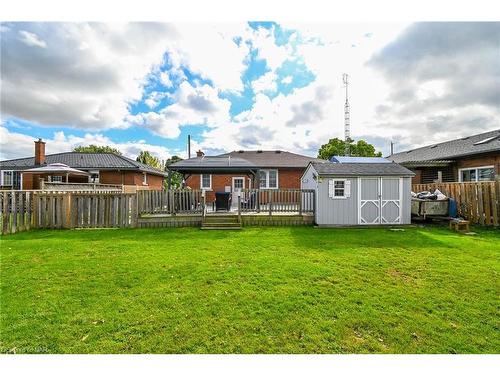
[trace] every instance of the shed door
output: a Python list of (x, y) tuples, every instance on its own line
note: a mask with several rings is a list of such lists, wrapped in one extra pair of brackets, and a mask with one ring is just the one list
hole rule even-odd
[(359, 181), (360, 202), (359, 211), (359, 224), (376, 224), (380, 223), (380, 178), (360, 178)]
[(399, 178), (382, 178), (381, 181), (381, 224), (400, 224), (401, 220), (401, 183)]
[(359, 207), (359, 224), (369, 225), (372, 224), (401, 224), (401, 205), (402, 179), (398, 178), (359, 178), (359, 185), (360, 196)]

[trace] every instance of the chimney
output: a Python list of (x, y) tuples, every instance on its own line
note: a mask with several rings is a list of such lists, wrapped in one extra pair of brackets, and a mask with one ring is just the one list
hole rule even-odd
[(197, 157), (203, 157), (205, 155), (203, 151), (199, 150), (196, 152)]
[(35, 143), (35, 165), (41, 165), (45, 163), (45, 141), (44, 143), (40, 137), (37, 142), (36, 140)]

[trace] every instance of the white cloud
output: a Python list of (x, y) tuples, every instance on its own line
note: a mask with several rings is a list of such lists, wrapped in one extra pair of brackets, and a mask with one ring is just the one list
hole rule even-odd
[(161, 72), (160, 75), (160, 80), (163, 85), (167, 88), (169, 88), (173, 87), (173, 84), (169, 76), (169, 73), (167, 72)]
[[(185, 150), (170, 150), (163, 146), (153, 145), (140, 140), (121, 143), (112, 141), (111, 139), (101, 134), (92, 134), (88, 133), (81, 137), (72, 135), (66, 135), (63, 131), (54, 132), (53, 138), (49, 139), (43, 139), (46, 143), (46, 154), (72, 151), (75, 146), (83, 146), (92, 144), (100, 146), (110, 146), (115, 148), (122, 152), (122, 154), (135, 160), (140, 151), (147, 150), (164, 161), (173, 155), (179, 155), (184, 158), (185, 154)], [(22, 134), (11, 132), (3, 126), (0, 126), (0, 160), (28, 157), (34, 156), (34, 142), (36, 138)]]
[(167, 138), (177, 138), (180, 134), (180, 127), (186, 125), (192, 125), (203, 124), (209, 127), (214, 127), (229, 122), (229, 110), (231, 103), (226, 99), (221, 99), (218, 95), (218, 90), (206, 84), (194, 87), (185, 80), (172, 96), (174, 103), (162, 109), (158, 112), (153, 112), (141, 113), (137, 115), (128, 117), (129, 123), (139, 126), (143, 126), (158, 135)]
[(282, 78), (281, 83), (286, 84), (290, 84), (292, 82), (293, 78), (292, 76), (286, 76)]
[(267, 92), (274, 92), (277, 90), (276, 75), (273, 71), (269, 71), (251, 83), (254, 93)]
[[(88, 129), (101, 129), (125, 126), (123, 120), (128, 114), (129, 104), (141, 99), (146, 76), (157, 66), (162, 63), (166, 41), (175, 39), (175, 33), (169, 25), (152, 23), (108, 24), (89, 23), (10, 24), (10, 30), (2, 33), (1, 45), (3, 50), (10, 52), (1, 54), (2, 70), (2, 116), (7, 117), (15, 117), (44, 125), (64, 126)], [(46, 48), (31, 48), (17, 38), (17, 28), (22, 28), (26, 39), (36, 44), (46, 43)], [(32, 36), (36, 30), (37, 38)]]
[(34, 33), (29, 32), (24, 30), (18, 31), (22, 38), (21, 39), (22, 42), (29, 46), (34, 46), (44, 48), (48, 47), (47, 46), (46, 42), (39, 38), (39, 36)]

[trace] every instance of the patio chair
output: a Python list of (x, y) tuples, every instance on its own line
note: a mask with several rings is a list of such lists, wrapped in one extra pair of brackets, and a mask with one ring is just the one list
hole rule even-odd
[(215, 195), (215, 201), (216, 211), (224, 210), (229, 211), (231, 206), (231, 193), (229, 192), (216, 192)]

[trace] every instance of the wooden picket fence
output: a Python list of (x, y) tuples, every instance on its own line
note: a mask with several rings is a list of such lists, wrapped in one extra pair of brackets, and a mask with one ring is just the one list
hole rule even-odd
[(457, 204), (458, 214), (475, 224), (490, 226), (499, 226), (500, 220), (500, 181), (492, 181), (490, 182), (477, 182), (445, 183), (417, 184), (412, 184), (412, 191), (416, 192), (425, 191), (433, 191), (438, 188), (444, 194), (454, 199)]
[(136, 194), (129, 194), (110, 192), (91, 193), (87, 192), (52, 192), (30, 191), (7, 191), (0, 193), (1, 224), (0, 225), (2, 234), (7, 234), (25, 231), (35, 228), (109, 228), (132, 227), (136, 226), (137, 216), (137, 201)]

